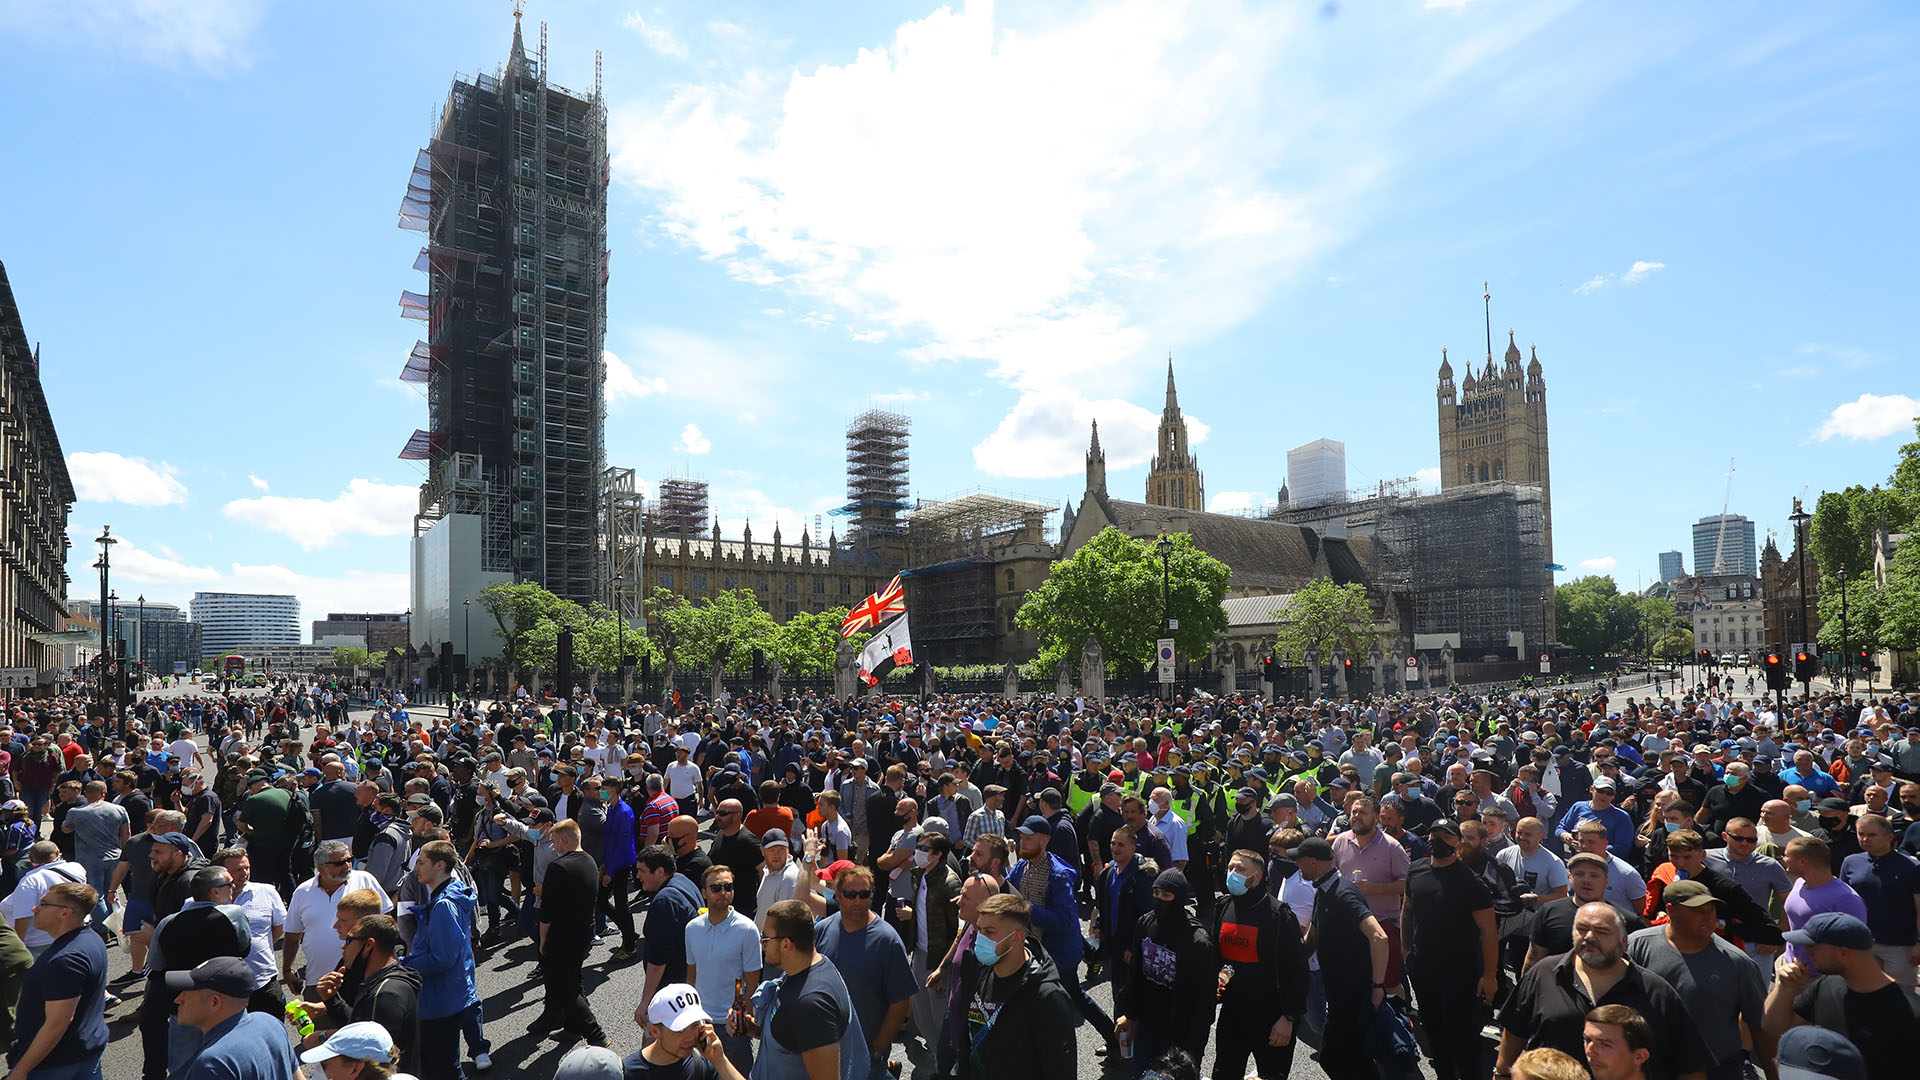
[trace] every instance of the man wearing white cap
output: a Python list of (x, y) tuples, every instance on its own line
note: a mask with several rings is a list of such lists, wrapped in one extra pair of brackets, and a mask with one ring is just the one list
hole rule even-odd
[[(663, 986), (634, 1018), (648, 1029), (650, 1042), (623, 1062), (625, 1077), (657, 1080), (745, 1080), (741, 1073), (729, 1060), (696, 988), (683, 982)], [(701, 1060), (690, 1060), (697, 1051)]]
[(369, 1021), (361, 1021), (342, 1026), (319, 1045), (302, 1053), (299, 1058), (303, 1063), (320, 1065), (320, 1074), (327, 1080), (386, 1080), (395, 1057), (393, 1039), (382, 1025)]

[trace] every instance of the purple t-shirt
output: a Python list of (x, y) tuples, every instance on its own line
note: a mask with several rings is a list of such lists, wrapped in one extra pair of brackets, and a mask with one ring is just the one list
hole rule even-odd
[[(1822, 886), (1808, 887), (1804, 880), (1796, 881), (1784, 903), (1789, 929), (1800, 929), (1815, 915), (1826, 912), (1841, 912), (1853, 915), (1864, 923), (1868, 917), (1865, 903), (1859, 895), (1843, 881), (1837, 877)], [(1788, 943), (1787, 954), (1790, 960), (1811, 963), (1810, 957), (1804, 949)]]

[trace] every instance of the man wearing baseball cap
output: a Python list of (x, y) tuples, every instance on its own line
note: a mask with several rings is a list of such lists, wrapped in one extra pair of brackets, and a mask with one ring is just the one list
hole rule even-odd
[[(698, 990), (684, 982), (664, 985), (634, 1018), (648, 1030), (648, 1044), (623, 1062), (624, 1074), (633, 1077), (670, 1076), (678, 1080), (743, 1080), (742, 1075), (726, 1057), (709, 1013), (704, 1008)], [(702, 1060), (688, 1061), (697, 1052)]]
[(1805, 1022), (1838, 1032), (1855, 1045), (1867, 1062), (1867, 1080), (1883, 1080), (1911, 1076), (1915, 1061), (1920, 1059), (1920, 1022), (1912, 999), (1881, 969), (1873, 952), (1873, 937), (1865, 922), (1851, 914), (1829, 911), (1814, 915), (1784, 938), (1807, 954), (1810, 962), (1786, 961), (1777, 966), (1775, 983), (1765, 1003), (1765, 1030), (1776, 1037)]
[(1703, 881), (1690, 878), (1668, 884), (1662, 896), (1668, 922), (1629, 934), (1627, 951), (1630, 961), (1658, 974), (1682, 995), (1715, 1064), (1709, 1071), (1709, 1076), (1745, 1075), (1740, 1023), (1744, 1021), (1750, 1029), (1760, 1029), (1766, 989), (1759, 968), (1742, 949), (1717, 935), (1725, 905)]
[(168, 972), (164, 978), (165, 989), (174, 995), (180, 1027), (198, 1030), (202, 1039), (199, 1052), (186, 1068), (172, 1075), (177, 1080), (283, 1080), (294, 1075), (296, 1062), (282, 1018), (246, 1010), (253, 988), (253, 972), (244, 957), (221, 956), (210, 959), (189, 970)]

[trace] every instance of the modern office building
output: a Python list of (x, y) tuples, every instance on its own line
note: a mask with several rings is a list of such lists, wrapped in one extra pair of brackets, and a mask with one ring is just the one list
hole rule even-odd
[[(123, 600), (115, 606), (113, 634), (125, 643), (125, 654), (128, 658), (144, 662), (149, 673), (171, 674), (175, 662), (184, 662), (189, 669), (196, 668), (208, 654), (201, 651), (200, 627), (178, 605), (157, 601), (136, 600)], [(71, 603), (70, 612), (94, 621), (96, 627), (96, 601), (82, 600)]]
[(1321, 438), (1287, 451), (1287, 479), (1290, 506), (1297, 508), (1310, 506), (1345, 498), (1347, 489), (1344, 442)]
[(1660, 553), (1658, 557), (1659, 563), (1659, 581), (1669, 584), (1685, 574), (1682, 552), (1675, 550)]
[(378, 652), (394, 648), (405, 648), (408, 643), (408, 615), (400, 613), (331, 613), (323, 620), (314, 620), (311, 625), (311, 643), (317, 645), (348, 645)]
[(1719, 514), (1702, 518), (1692, 526), (1694, 573), (1700, 576), (1731, 576), (1754, 577), (1759, 573), (1754, 525), (1751, 520), (1736, 514)]
[(28, 343), (4, 265), (0, 265), (0, 669), (8, 672), (0, 693), (17, 695), (50, 683), (62, 661), (62, 647), (55, 635), (64, 628), (67, 591), (67, 519), (76, 496), (41, 384), (39, 350)]
[[(592, 93), (573, 92), (549, 81), (544, 26), (538, 53), (528, 54), (517, 15), (508, 61), (502, 75), (456, 76), (426, 148), (419, 152), (401, 208), (400, 226), (426, 234), (415, 268), (427, 274), (426, 293), (402, 293), (402, 314), (425, 323), (425, 339), (413, 348), (400, 378), (427, 386), (428, 424), (411, 438), (400, 456), (427, 464), (413, 539), (411, 640), (437, 652), (457, 641), (463, 602), (494, 582), (531, 581), (580, 604), (607, 599), (612, 572), (607, 554), (603, 384), (608, 254), (606, 243), (607, 127), (597, 65)], [(498, 651), (491, 634), (474, 643), (475, 659)]]
[(244, 646), (299, 643), (299, 600), (290, 595), (197, 592), (190, 603), (192, 621), (200, 626), (202, 648), (208, 657), (235, 650), (246, 652)]

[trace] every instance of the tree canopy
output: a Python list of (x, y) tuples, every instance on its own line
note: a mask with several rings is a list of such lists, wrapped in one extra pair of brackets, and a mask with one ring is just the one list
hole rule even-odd
[[(1820, 573), (1818, 607), (1822, 622), (1818, 638), (1824, 652), (1846, 650), (1856, 658), (1861, 650), (1920, 650), (1920, 542), (1910, 539), (1900, 544), (1887, 566), (1884, 586), (1875, 581), (1873, 538), (1882, 526), (1889, 534), (1912, 533), (1920, 522), (1920, 420), (1916, 420), (1916, 441), (1905, 443), (1900, 449), (1886, 486), (1857, 486), (1820, 495), (1810, 525), (1809, 547)], [(1846, 569), (1844, 629), (1839, 570)]]
[(1351, 658), (1365, 658), (1374, 639), (1374, 617), (1363, 585), (1350, 583), (1343, 586), (1326, 579), (1317, 579), (1296, 591), (1284, 606), (1276, 608), (1274, 615), (1278, 629), (1274, 653), (1281, 659), (1297, 663), (1303, 659), (1308, 649), (1315, 649), (1323, 660), (1328, 659), (1337, 646)]
[(1229, 568), (1196, 546), (1188, 534), (1171, 535), (1172, 550), (1164, 566), (1154, 540), (1136, 540), (1109, 526), (1067, 559), (1053, 562), (1047, 581), (1030, 592), (1015, 617), (1019, 627), (1036, 631), (1039, 638), (1038, 664), (1049, 672), (1061, 661), (1073, 661), (1089, 638), (1099, 640), (1106, 660), (1119, 671), (1125, 663), (1143, 667), (1154, 655), (1155, 643), (1162, 634), (1163, 606), (1180, 627), (1172, 634), (1178, 654), (1190, 658), (1203, 655), (1226, 626), (1225, 599)]
[(1681, 655), (1692, 650), (1691, 631), (1671, 603), (1663, 599), (1620, 592), (1611, 575), (1592, 575), (1556, 587), (1554, 597), (1557, 640), (1581, 654), (1594, 656), (1625, 652)]

